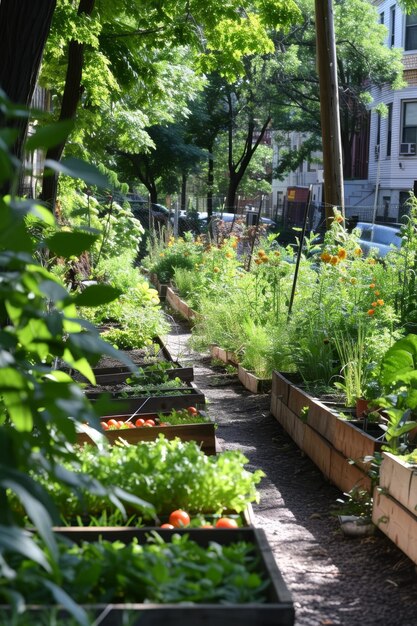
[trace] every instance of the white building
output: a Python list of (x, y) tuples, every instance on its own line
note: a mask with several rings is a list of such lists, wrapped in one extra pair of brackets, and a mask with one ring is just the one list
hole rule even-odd
[[(371, 90), (373, 101), (371, 106), (368, 167), (368, 176), (366, 180), (345, 180), (345, 200), (348, 215), (356, 214), (365, 219), (371, 218), (375, 209), (377, 219), (397, 221), (406, 210), (403, 203), (408, 199), (410, 190), (414, 190), (417, 196), (417, 14), (406, 15), (395, 0), (372, 0), (379, 13), (379, 19), (388, 29), (386, 46), (403, 48), (404, 78), (408, 86), (394, 92), (389, 85)], [(304, 162), (296, 171), (289, 174), (283, 181), (273, 180), (273, 204), (278, 210), (278, 216), (283, 205), (284, 207), (288, 188), (313, 185), (313, 202), (321, 203), (323, 173), (320, 164)], [(298, 147), (303, 140), (303, 134), (289, 132), (285, 146)], [(382, 103), (386, 105), (388, 112), (387, 117), (382, 117), (375, 111), (375, 107)], [(274, 146), (275, 167), (279, 156), (279, 146)]]

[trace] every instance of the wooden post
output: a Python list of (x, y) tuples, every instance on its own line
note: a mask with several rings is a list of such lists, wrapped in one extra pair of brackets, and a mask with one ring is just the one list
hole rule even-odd
[(320, 100), (324, 178), (324, 195), (326, 224), (329, 228), (333, 215), (332, 206), (338, 206), (344, 214), (344, 198), (341, 137), (340, 125), (337, 68), (336, 49), (333, 18), (333, 7), (332, 0), (315, 0), (316, 28), (317, 61), (320, 89)]

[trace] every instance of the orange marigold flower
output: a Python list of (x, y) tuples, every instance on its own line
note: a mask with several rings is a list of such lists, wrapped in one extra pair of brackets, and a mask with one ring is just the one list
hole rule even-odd
[(233, 257), (232, 253), (230, 252), (228, 252), (225, 254), (226, 258), (230, 258), (229, 259)]
[(338, 256), (340, 260), (342, 260), (346, 259), (347, 255), (347, 251), (343, 248), (339, 248), (337, 256)]
[(375, 311), (374, 309), (370, 309), (367, 311), (368, 315), (372, 316), (373, 314), (374, 316)]
[(377, 303), (379, 306), (383, 306), (384, 305), (384, 301), (383, 299), (379, 299), (378, 298)]
[(262, 262), (262, 260), (258, 258), (256, 259), (255, 260), (255, 264), (260, 265)]
[(234, 249), (236, 249), (238, 244), (236, 240), (235, 240), (231, 242), (231, 247)]
[(379, 296), (380, 294), (380, 292), (378, 291), (373, 292), (375, 293), (375, 296)]
[(325, 252), (323, 253), (322, 253), (320, 257), (323, 262), (328, 263), (330, 260), (331, 259), (331, 255), (329, 253)]
[(258, 251), (258, 256), (261, 258), (265, 256), (266, 254), (264, 250), (262, 249)]
[(339, 257), (334, 255), (333, 254), (330, 258), (330, 264), (335, 265), (339, 262)]
[(265, 255), (261, 258), (262, 263), (267, 263), (269, 261), (269, 257)]
[(362, 250), (359, 246), (358, 248), (355, 248), (354, 253), (355, 256), (361, 256), (362, 254)]
[(376, 301), (371, 303), (372, 307), (376, 307), (377, 306), (377, 302)]
[(374, 289), (376, 285), (374, 284), (376, 283), (371, 283), (369, 286), (370, 289)]

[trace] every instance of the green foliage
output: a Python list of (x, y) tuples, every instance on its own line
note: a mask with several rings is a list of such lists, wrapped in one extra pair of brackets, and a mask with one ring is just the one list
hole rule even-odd
[[(262, 471), (249, 472), (245, 467), (247, 460), (240, 451), (224, 452), (215, 456), (206, 456), (195, 442), (184, 442), (178, 439), (168, 441), (161, 434), (157, 441), (137, 444), (115, 446), (99, 454), (95, 448), (86, 445), (78, 450), (78, 462), (66, 464), (65, 468), (76, 473), (83, 472), (94, 477), (108, 487), (116, 485), (143, 500), (154, 504), (160, 517), (178, 508), (197, 513), (221, 513), (229, 508), (241, 513), (249, 502), (258, 501), (256, 486), (263, 475)], [(107, 496), (83, 492), (81, 498), (69, 488), (57, 482), (49, 482), (45, 473), (41, 478), (45, 488), (53, 499), (62, 519), (67, 521), (74, 520), (79, 516), (98, 516), (105, 510), (109, 515), (115, 508), (114, 504)], [(149, 509), (139, 510), (144, 519), (151, 519), (152, 513)]]
[[(253, 554), (253, 545), (243, 542), (236, 542), (224, 547), (214, 541), (207, 547), (202, 547), (186, 535), (176, 534), (167, 542), (154, 531), (143, 544), (135, 540), (127, 544), (117, 541), (82, 542), (81, 546), (60, 540), (59, 570), (61, 575), (49, 576), (51, 584), (59, 584), (69, 596), (73, 597), (81, 604), (119, 603), (122, 598), (124, 603), (210, 603), (228, 604), (265, 601), (264, 591), (267, 584), (258, 570), (258, 558)], [(25, 593), (32, 604), (48, 604), (57, 602), (58, 598), (39, 585), (42, 573), (28, 562), (22, 561), (17, 565), (18, 575), (15, 582), (17, 593)], [(124, 571), (123, 577), (114, 573)]]

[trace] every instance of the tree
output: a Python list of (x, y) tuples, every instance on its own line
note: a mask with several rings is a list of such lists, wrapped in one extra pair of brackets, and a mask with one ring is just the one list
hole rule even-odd
[[(124, 47), (129, 49), (128, 64), (133, 58), (133, 68), (136, 73), (136, 84), (148, 88), (161, 87), (155, 79), (155, 66), (146, 63), (152, 50), (166, 50), (173, 46), (186, 45), (195, 52), (193, 64), (200, 72), (218, 68), (224, 76), (235, 77), (243, 70), (243, 55), (264, 52), (271, 48), (272, 44), (266, 30), (267, 25), (287, 24), (298, 11), (293, 0), (242, 2), (231, 0), (219, 3), (214, 0), (195, 2), (191, 10), (188, 1), (169, 0), (162, 5), (156, 0), (151, 2), (119, 0), (115, 2), (104, 0), (100, 4), (100, 12), (94, 10), (94, 0), (80, 0), (76, 16), (69, 0), (59, 0), (55, 23), (58, 27), (53, 49), (60, 62), (74, 50), (78, 52), (77, 72), (67, 72), (67, 85), (62, 88), (64, 94), (61, 107), (60, 120), (73, 115), (73, 105), (80, 95), (81, 83), (79, 71), (81, 52), (90, 48), (95, 51), (95, 57), (107, 66), (107, 80), (114, 83), (119, 96), (121, 86), (111, 68), (112, 48), (107, 41), (118, 42), (122, 39), (128, 42)], [(52, 204), (56, 193), (56, 185), (54, 179), (44, 182), (42, 197)], [(83, 104), (88, 103), (90, 95), (85, 88), (84, 74), (82, 78)], [(120, 68), (123, 55), (119, 54), (115, 63)], [(124, 46), (115, 42), (114, 50), (119, 51)], [(125, 77), (129, 72), (125, 68), (122, 73)]]

